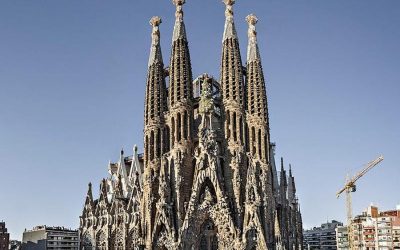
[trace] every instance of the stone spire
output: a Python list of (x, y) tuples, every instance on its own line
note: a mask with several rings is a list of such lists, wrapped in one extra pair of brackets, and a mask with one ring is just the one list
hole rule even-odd
[(139, 161), (138, 153), (138, 149), (137, 145), (134, 145), (133, 150), (133, 154), (132, 159), (129, 176), (129, 180), (132, 182), (137, 176), (139, 179), (141, 185), (142, 179), (142, 172)]
[(161, 23), (161, 19), (158, 17), (154, 17), (149, 21), (153, 28), (152, 31), (152, 41), (149, 59), (146, 92), (146, 100), (145, 121), (145, 125), (149, 125), (153, 123), (159, 123), (163, 115), (163, 112), (167, 110), (166, 103), (167, 98), (166, 93), (166, 87), (165, 80), (164, 67), (161, 50), (160, 43), (160, 37), (159, 26)]
[(101, 183), (100, 186), (100, 197), (104, 199), (107, 203), (108, 200), (107, 199), (107, 183), (106, 179), (103, 178)]
[(167, 92), (165, 80), (165, 71), (161, 51), (159, 26), (162, 20), (158, 17), (154, 17), (149, 21), (152, 28), (152, 43), (150, 52), (146, 90), (145, 116), (144, 137), (144, 162), (143, 185), (143, 189), (150, 193), (148, 196), (143, 197), (141, 208), (143, 212), (143, 227), (146, 228), (148, 236), (147, 241), (150, 241), (150, 233), (154, 226), (155, 202), (158, 196), (158, 181), (157, 177), (160, 169), (162, 156), (164, 152), (165, 140), (166, 135), (165, 128), (165, 120), (164, 113), (168, 110), (167, 103)]
[(225, 136), (227, 147), (226, 156), (227, 160), (223, 166), (226, 183), (226, 188), (230, 199), (232, 199), (235, 209), (236, 222), (240, 226), (243, 216), (241, 207), (244, 200), (245, 183), (244, 181), (246, 173), (243, 167), (246, 164), (242, 161), (245, 157), (245, 146), (244, 126), (245, 122), (244, 105), (244, 76), (239, 44), (234, 22), (233, 6), (236, 0), (223, 0), (225, 7), (225, 23), (222, 41), (222, 52), (220, 73), (221, 93), (224, 109), (224, 124)]
[(173, 0), (173, 2), (176, 6), (176, 12), (175, 14), (176, 18), (173, 32), (172, 45), (171, 59), (170, 64), (170, 80), (169, 89), (170, 97), (169, 102), (171, 108), (178, 104), (182, 101), (189, 101), (192, 96), (192, 73), (189, 50), (188, 45), (186, 34), (185, 26), (183, 18), (183, 11), (182, 7), (186, 0)]
[(92, 184), (93, 183), (89, 182), (88, 187), (88, 191), (86, 195), (86, 203), (88, 204), (92, 204), (93, 200)]
[(288, 185), (288, 200), (290, 204), (295, 202), (296, 189), (295, 186), (294, 178), (292, 174), (292, 171), (291, 166), (289, 163), (289, 168)]
[[(284, 162), (282, 156), (281, 158), (281, 164), (280, 179), (280, 183), (279, 183), (281, 187), (285, 187), (285, 191), (286, 190), (287, 184), (286, 172), (284, 168)], [(283, 195), (286, 196), (286, 194)]]
[(175, 17), (176, 17), (174, 29), (173, 34), (173, 38), (172, 40), (173, 42), (179, 39), (186, 39), (186, 33), (185, 26), (183, 20), (183, 10), (182, 8), (185, 3), (185, 0), (173, 0), (174, 5), (176, 5), (176, 10)]
[(159, 63), (163, 63), (161, 50), (160, 43), (160, 36), (159, 25), (160, 25), (162, 21), (160, 17), (156, 16), (152, 18), (151, 17), (150, 24), (153, 28), (152, 31), (152, 41), (149, 59), (148, 66), (149, 67), (154, 64)]
[(161, 138), (163, 138), (164, 120), (164, 112), (167, 111), (167, 93), (165, 79), (164, 66), (161, 51), (159, 26), (162, 20), (158, 17), (153, 17), (150, 21), (152, 28), (152, 43), (150, 53), (148, 70), (146, 90), (145, 117), (145, 130), (144, 128), (145, 136), (145, 163), (152, 161), (161, 157), (163, 145)]
[(93, 210), (93, 198), (92, 189), (92, 185), (89, 181), (88, 188), (88, 189), (86, 197), (85, 204), (83, 212), (83, 216), (86, 217), (88, 215), (87, 213)]
[(225, 14), (226, 18), (224, 30), (223, 41), (224, 41), (227, 39), (232, 38), (237, 39), (237, 35), (234, 23), (233, 16), (234, 15), (233, 10), (233, 6), (235, 2), (235, 0), (223, 0), (226, 6)]
[(257, 33), (255, 27), (258, 20), (255, 15), (251, 14), (245, 18), (249, 25), (248, 32), (247, 70), (247, 110), (251, 120), (259, 125), (253, 128), (257, 131), (252, 131), (252, 135), (256, 134), (250, 141), (250, 150), (254, 153), (256, 153), (259, 158), (265, 161), (269, 161), (269, 145), (270, 141), (267, 100), (266, 89), (263, 71), (257, 41)]
[(257, 34), (255, 26), (258, 21), (257, 17), (251, 14), (245, 18), (249, 25), (248, 32), (248, 39), (247, 62), (247, 72), (248, 104), (248, 109), (249, 113), (255, 115), (263, 120), (263, 121), (268, 123), (267, 104), (266, 90), (264, 77), (258, 45), (257, 40)]
[(279, 188), (278, 177), (277, 170), (275, 162), (275, 151), (276, 145), (273, 143), (271, 143), (270, 146), (270, 160), (272, 176), (273, 192), (276, 199), (277, 197), (277, 196)]
[(247, 21), (249, 25), (248, 32), (248, 39), (249, 39), (247, 55), (247, 60), (248, 62), (258, 60), (260, 60), (260, 56), (259, 51), (257, 40), (257, 34), (255, 25), (257, 24), (258, 20), (258, 19), (255, 15), (251, 14), (246, 17), (246, 21)]
[(121, 175), (119, 175), (116, 181), (115, 194), (114, 194), (116, 198), (125, 198), (124, 195), (122, 179)]
[(243, 93), (244, 87), (243, 74), (243, 70), (241, 58), (238, 38), (236, 32), (233, 15), (233, 5), (235, 2), (235, 0), (223, 0), (226, 6), (225, 15), (226, 16), (225, 23), (223, 38), (222, 42), (223, 46), (222, 50), (221, 71), (222, 99), (223, 98), (225, 105), (230, 104), (242, 108), (244, 103), (244, 97)]
[(92, 185), (90, 182), (88, 185), (87, 199), (89, 199), (91, 201), (93, 201), (92, 186)]
[(281, 250), (283, 249), (281, 236), (282, 234), (279, 217), (277, 210), (275, 210), (274, 217), (274, 224), (275, 248), (277, 250)]

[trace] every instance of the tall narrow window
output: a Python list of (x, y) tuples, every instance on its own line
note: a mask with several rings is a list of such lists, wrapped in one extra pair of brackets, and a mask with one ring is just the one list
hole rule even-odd
[(256, 153), (255, 141), (256, 143), (255, 139), (256, 140), (255, 136), (256, 138), (255, 133), (255, 129), (256, 128), (252, 127), (252, 143), (251, 141), (252, 148), (252, 152), (254, 156)]
[(239, 128), (240, 132), (239, 130), (240, 136), (240, 140), (241, 144), (244, 144), (243, 131), (243, 122), (242, 115), (239, 120)]
[(226, 113), (227, 124), (226, 129), (227, 138), (229, 139), (230, 137), (230, 113), (229, 109)]
[(146, 136), (145, 143), (145, 158), (147, 162), (149, 159), (149, 140), (148, 136)]
[(168, 126), (165, 127), (164, 138), (164, 153), (165, 153), (169, 152), (170, 148), (170, 130)]
[(150, 160), (153, 160), (154, 158), (154, 131), (151, 131), (150, 142)]
[(188, 139), (188, 113), (189, 112), (185, 111), (183, 121), (183, 135), (184, 139)]
[(177, 118), (177, 129), (176, 127), (177, 135), (177, 141), (180, 142), (181, 140), (181, 115), (182, 114), (178, 113)]
[(261, 143), (262, 138), (261, 133), (261, 129), (259, 129), (258, 134), (258, 150), (259, 158), (262, 158), (262, 141)]
[(264, 160), (265, 158), (268, 162), (269, 161), (268, 150), (269, 149), (268, 145), (267, 134), (265, 134), (264, 137)]
[(237, 119), (236, 112), (234, 112), (233, 115), (232, 124), (233, 122), (233, 134), (234, 140), (236, 143), (237, 139)]
[(250, 135), (248, 125), (246, 121), (245, 126), (245, 138), (246, 152), (250, 152), (249, 144), (250, 142), (249, 137)]
[(156, 143), (155, 145), (156, 149), (156, 156), (159, 158), (161, 154), (161, 132), (160, 127), (157, 132)]
[(171, 125), (172, 123), (171, 130), (171, 146), (174, 147), (175, 141), (175, 120), (172, 116), (171, 121)]

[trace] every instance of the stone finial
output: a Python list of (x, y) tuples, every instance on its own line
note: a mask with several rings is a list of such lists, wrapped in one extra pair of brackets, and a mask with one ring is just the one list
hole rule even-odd
[(246, 17), (246, 21), (247, 21), (249, 26), (248, 29), (248, 36), (249, 40), (248, 47), (247, 58), (248, 62), (260, 59), (257, 42), (257, 35), (256, 28), (255, 26), (258, 21), (258, 18), (253, 14), (251, 14)]
[(255, 25), (258, 21), (257, 15), (256, 17), (254, 14), (251, 14), (246, 17), (246, 21), (248, 22), (249, 26), (255, 26)]
[(183, 17), (182, 5), (184, 5), (186, 1), (184, 0), (172, 0), (173, 3), (176, 7), (175, 17), (179, 19), (182, 19)]
[(235, 4), (235, 0), (222, 0), (225, 4), (227, 6), (231, 6)]
[(177, 6), (181, 6), (181, 5), (185, 4), (186, 1), (184, 0), (172, 0), (173, 4)]
[(185, 28), (183, 22), (183, 17), (184, 15), (182, 7), (183, 7), (183, 4), (185, 4), (185, 0), (172, 0), (173, 3), (176, 7), (175, 17), (176, 17), (173, 34), (173, 39), (171, 40), (175, 41), (180, 38), (186, 38), (186, 33)]
[(182, 20), (183, 18), (183, 12), (182, 7), (184, 3), (185, 5), (185, 0), (172, 0), (173, 3), (176, 7), (176, 11), (175, 15), (177, 19)]
[[(160, 37), (159, 26), (162, 22), (161, 18), (157, 16), (155, 16), (151, 18), (149, 22), (152, 27), (153, 27), (152, 34), (152, 44), (155, 45), (159, 44)], [(150, 60), (154, 59), (156, 55), (155, 53), (156, 53), (155, 51), (151, 51)], [(149, 65), (150, 64), (154, 61), (149, 61)]]
[(149, 22), (152, 27), (158, 27), (162, 22), (161, 18), (157, 16), (155, 16), (151, 18)]
[(235, 4), (235, 0), (223, 0), (224, 4), (226, 5), (225, 16), (228, 17), (233, 17), (233, 5)]
[(246, 20), (248, 23), (249, 24), (248, 35), (250, 38), (255, 37), (256, 37), (257, 34), (255, 26), (257, 24), (258, 20), (258, 18), (253, 14), (251, 14), (246, 17)]

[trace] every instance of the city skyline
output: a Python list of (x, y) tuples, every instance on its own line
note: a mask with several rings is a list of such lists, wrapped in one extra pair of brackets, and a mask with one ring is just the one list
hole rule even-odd
[[(4, 161), (0, 167), (6, 188), (0, 192), (1, 207), (0, 214), (6, 222), (12, 239), (19, 238), (23, 230), (40, 224), (61, 225), (76, 228), (88, 182), (99, 183), (110, 159), (123, 147), (128, 155), (135, 143), (142, 149), (143, 136), (142, 132), (144, 93), (151, 28), (147, 23), (151, 16), (160, 15), (164, 21), (161, 28), (164, 63), (168, 60), (175, 9), (169, 1), (105, 3), (96, 4), (60, 1), (56, 4), (38, 1), (34, 3), (1, 3), (0, 14), (6, 20), (0, 27), (5, 30), (0, 52), (4, 60), (0, 60), (0, 84), (3, 90), (0, 94), (0, 112), (4, 115), (0, 122), (0, 155)], [(327, 218), (344, 221), (345, 213), (344, 199), (336, 200), (335, 193), (342, 185), (349, 169), (354, 174), (366, 163), (380, 154), (385, 155), (385, 160), (359, 183), (360, 188), (354, 196), (354, 209), (355, 215), (373, 200), (386, 210), (400, 202), (399, 198), (383, 191), (395, 189), (396, 176), (400, 172), (396, 164), (399, 159), (395, 149), (400, 141), (398, 111), (399, 76), (395, 72), (400, 53), (396, 48), (400, 36), (396, 26), (399, 20), (396, 9), (400, 5), (393, 1), (384, 6), (369, 1), (339, 2), (322, 4), (315, 1), (292, 3), (262, 3), (255, 1), (237, 1), (235, 8), (235, 16), (242, 52), (247, 44), (245, 16), (255, 9), (259, 18), (258, 33), (267, 85), (272, 140), (277, 142), (277, 158), (283, 155), (286, 166), (292, 163), (303, 215), (304, 227), (318, 225)], [(209, 72), (219, 79), (219, 64), (224, 15), (224, 5), (218, 0), (207, 0), (202, 4), (189, 0), (185, 7), (185, 18), (195, 77), (204, 72)], [(326, 211), (321, 211), (317, 200), (326, 205)]]

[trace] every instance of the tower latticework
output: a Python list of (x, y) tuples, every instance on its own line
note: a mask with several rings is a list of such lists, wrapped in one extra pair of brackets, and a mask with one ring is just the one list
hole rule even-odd
[(183, 6), (186, 0), (172, 0), (176, 8), (169, 66), (164, 66), (160, 43), (160, 17), (154, 17), (149, 21), (152, 27), (150, 52), (147, 77), (144, 119), (144, 154), (139, 154), (135, 145), (132, 156), (125, 156), (122, 149), (118, 162), (108, 164), (109, 177), (101, 181), (99, 199), (93, 199), (92, 187), (90, 183), (80, 223), (81, 249), (250, 249), (276, 249), (289, 250), (302, 249), (302, 221), (291, 167), (287, 176), (282, 159), (280, 174), (276, 168), (274, 154), (275, 145), (270, 140), (270, 135), (266, 86), (257, 39), (256, 24), (258, 20), (254, 14), (246, 18), (248, 25), (248, 43), (246, 64), (242, 64), (239, 41), (234, 22), (233, 0), (223, 0), (225, 7), (225, 23), (222, 41), (222, 51), (219, 81), (205, 73), (193, 80), (188, 41), (184, 20)]

